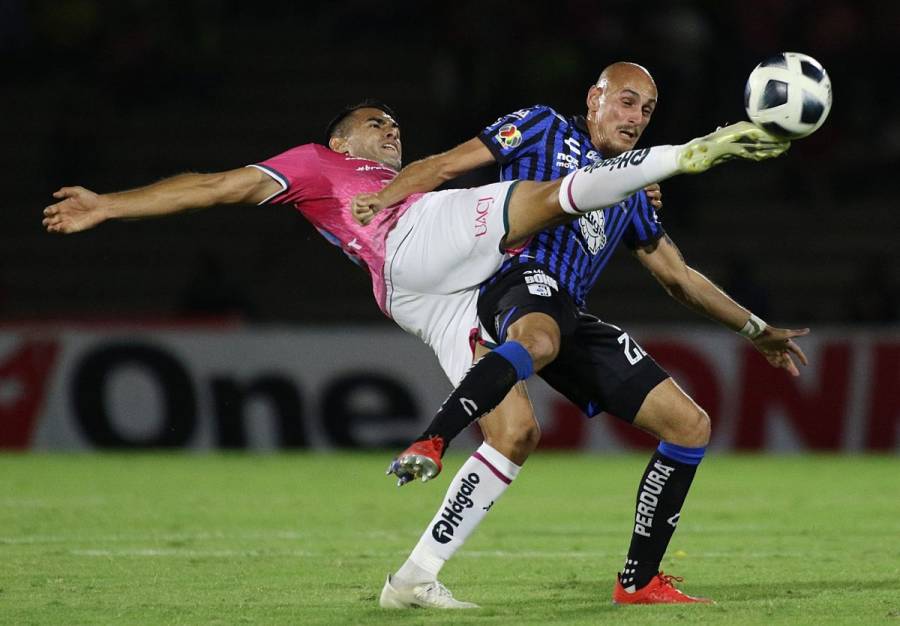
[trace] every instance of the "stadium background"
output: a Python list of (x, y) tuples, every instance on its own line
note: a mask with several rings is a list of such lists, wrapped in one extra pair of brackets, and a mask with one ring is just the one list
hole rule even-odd
[[(0, 247), (0, 411), (5, 423), (0, 446), (50, 448), (174, 446), (233, 447), (395, 445), (417, 429), (448, 390), (427, 350), (392, 327), (371, 300), (369, 280), (288, 208), (231, 207), (149, 222), (107, 224), (94, 231), (62, 239), (42, 233), (39, 212), (60, 185), (79, 184), (98, 191), (121, 190), (186, 170), (211, 171), (241, 166), (322, 136), (327, 121), (344, 105), (372, 97), (392, 104), (402, 120), (405, 162), (451, 147), (506, 112), (541, 101), (565, 113), (583, 113), (585, 92), (605, 64), (625, 58), (649, 67), (661, 89), (659, 106), (641, 144), (676, 143), (743, 117), (743, 81), (757, 62), (774, 50), (809, 52), (827, 67), (835, 87), (835, 105), (825, 126), (774, 163), (729, 165), (697, 178), (680, 177), (665, 183), (663, 222), (690, 262), (764, 318), (778, 325), (813, 326), (814, 336), (804, 343), (814, 363), (799, 382), (771, 376), (736, 340), (671, 301), (639, 265), (620, 253), (589, 300), (592, 311), (633, 331), (715, 415), (723, 448), (899, 449), (900, 406), (896, 394), (900, 364), (900, 253), (894, 179), (900, 160), (900, 94), (894, 60), (900, 56), (900, 6), (872, 2), (558, 2), (552, 5), (563, 19), (547, 19), (547, 3), (500, 3), (346, 2), (310, 4), (188, 0), (179, 3), (3, 0), (0, 4), (2, 208)], [(538, 390), (535, 403), (548, 423), (546, 444), (561, 447), (615, 447), (638, 443), (605, 422), (589, 427), (550, 394)], [(474, 185), (496, 179), (489, 168), (456, 184)]]

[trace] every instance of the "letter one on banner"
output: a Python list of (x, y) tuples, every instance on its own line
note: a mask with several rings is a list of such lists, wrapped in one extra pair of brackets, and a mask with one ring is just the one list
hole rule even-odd
[[(97, 446), (113, 448), (157, 448), (178, 447), (185, 446), (195, 432), (197, 411), (194, 388), (188, 373), (172, 355), (158, 347), (140, 343), (113, 343), (102, 345), (89, 352), (76, 366), (71, 391), (76, 420), (86, 437)], [(164, 408), (159, 425), (152, 435), (142, 438), (129, 438), (118, 430), (106, 401), (106, 388), (116, 369), (126, 366), (136, 367), (156, 381), (162, 391)]]

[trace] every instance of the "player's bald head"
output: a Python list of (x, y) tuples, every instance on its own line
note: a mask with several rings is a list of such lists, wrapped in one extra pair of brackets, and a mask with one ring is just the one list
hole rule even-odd
[(604, 91), (615, 90), (626, 84), (644, 85), (647, 90), (647, 95), (652, 94), (655, 99), (657, 92), (656, 84), (651, 74), (645, 67), (633, 62), (620, 61), (611, 64), (603, 69), (595, 84)]
[(635, 63), (621, 61), (614, 63), (603, 69), (597, 81), (588, 91), (586, 101), (588, 110), (586, 120), (592, 143), (606, 156), (613, 156), (632, 149), (649, 122), (657, 103), (657, 90), (654, 80), (647, 69)]

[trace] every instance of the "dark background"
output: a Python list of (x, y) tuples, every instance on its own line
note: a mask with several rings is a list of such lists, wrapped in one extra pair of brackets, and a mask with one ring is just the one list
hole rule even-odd
[[(288, 207), (225, 207), (153, 221), (112, 223), (68, 238), (43, 234), (39, 213), (59, 186), (77, 184), (102, 192), (129, 188), (184, 171), (216, 171), (258, 161), (297, 144), (322, 140), (324, 127), (338, 109), (368, 97), (389, 102), (401, 117), (405, 163), (463, 142), (502, 114), (539, 102), (565, 113), (583, 113), (585, 93), (605, 64), (629, 59), (647, 66), (659, 85), (659, 106), (641, 144), (678, 143), (743, 117), (743, 81), (756, 64), (774, 51), (801, 51), (816, 57), (831, 74), (836, 101), (826, 125), (774, 163), (730, 164), (696, 178), (680, 177), (664, 183), (663, 222), (691, 265), (713, 278), (760, 315), (776, 323), (898, 324), (899, 249), (896, 179), (900, 173), (900, 4), (830, 1), (587, 2), (331, 2), (315, 4), (279, 1), (183, 0), (176, 2), (69, 0), (47, 1), (0, 0), (0, 185), (0, 318), (7, 320), (235, 315), (253, 322), (388, 323), (376, 308), (368, 279)], [(594, 313), (617, 322), (694, 322), (698, 318), (669, 299), (641, 267), (622, 250), (589, 300)], [(479, 184), (497, 179), (493, 167), (456, 184)]]

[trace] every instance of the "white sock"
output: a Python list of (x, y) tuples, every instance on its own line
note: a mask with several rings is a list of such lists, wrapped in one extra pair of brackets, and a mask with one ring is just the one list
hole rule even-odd
[(579, 215), (616, 204), (647, 185), (661, 181), (678, 173), (677, 151), (680, 146), (667, 145), (625, 152), (617, 157), (601, 161), (568, 174), (563, 180), (559, 192), (559, 203), (566, 213)]
[(461, 547), (518, 474), (521, 468), (484, 442), (463, 465), (452, 480), (441, 505), (407, 560), (394, 576), (402, 583), (413, 584), (435, 580), (444, 563)]

